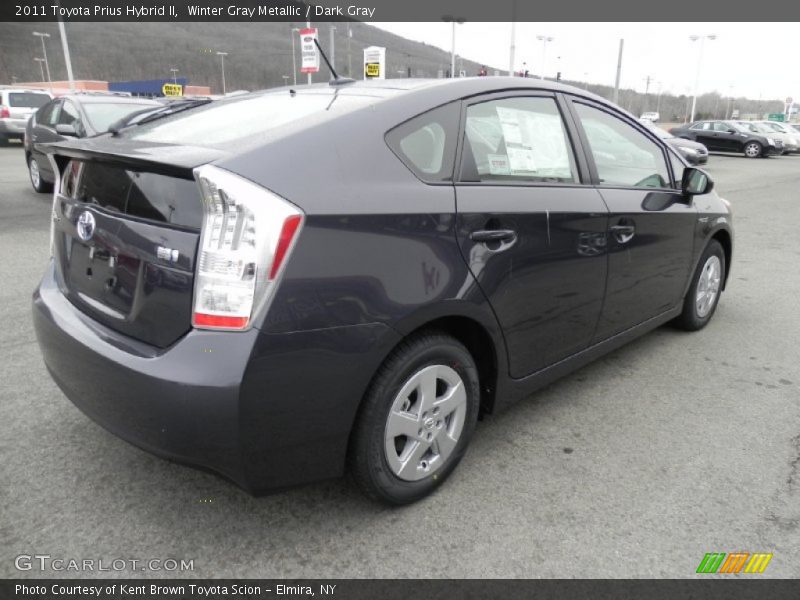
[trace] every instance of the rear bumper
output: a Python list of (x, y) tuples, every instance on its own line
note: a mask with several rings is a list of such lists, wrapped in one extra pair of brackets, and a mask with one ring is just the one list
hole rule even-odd
[(385, 326), (375, 324), (291, 334), (267, 335), (255, 329), (239, 333), (194, 330), (163, 351), (117, 334), (78, 311), (58, 290), (52, 263), (33, 299), (33, 322), (48, 371), (64, 393), (84, 413), (112, 433), (137, 446), (162, 457), (213, 470), (253, 493), (339, 476), (343, 472), (348, 438), (357, 407), (369, 379), (361, 367), (367, 366), (379, 340), (388, 343)]
[(0, 120), (0, 135), (7, 137), (16, 137), (21, 139), (24, 135), (27, 123), (27, 119), (19, 119), (5, 118)]

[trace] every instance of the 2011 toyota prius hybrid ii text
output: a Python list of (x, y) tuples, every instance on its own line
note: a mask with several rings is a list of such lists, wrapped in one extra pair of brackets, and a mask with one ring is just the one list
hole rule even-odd
[(52, 209), (52, 259), (33, 300), (35, 328), (48, 370), (66, 395), (93, 420), (131, 443), (168, 458), (216, 470), (253, 493), (351, 473), (362, 489), (375, 498), (400, 505), (424, 497), (444, 481), (464, 455), (478, 419), (669, 320), (696, 331), (711, 320), (730, 269), (733, 235), (729, 205), (712, 191), (713, 182), (629, 114), (585, 91), (539, 80), (484, 78), (443, 81), (400, 80), (286, 88), (232, 97), (151, 116), (101, 137), (56, 143), (46, 149), (58, 175)]

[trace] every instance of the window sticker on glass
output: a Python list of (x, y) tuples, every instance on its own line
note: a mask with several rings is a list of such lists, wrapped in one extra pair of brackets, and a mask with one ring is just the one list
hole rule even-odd
[(575, 169), (564, 126), (555, 101), (550, 98), (513, 97), (476, 104), (469, 107), (466, 120), (466, 136), (471, 157), (463, 162), (461, 176), (464, 181), (478, 181), (499, 180), (571, 182), (575, 180)]
[(508, 156), (499, 154), (488, 154), (489, 173), (493, 175), (507, 175), (511, 174), (511, 170)]

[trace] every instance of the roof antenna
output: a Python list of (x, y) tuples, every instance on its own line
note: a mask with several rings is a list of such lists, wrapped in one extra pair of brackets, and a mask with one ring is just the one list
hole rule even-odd
[(321, 47), (316, 37), (315, 36), (314, 42), (329, 69), (331, 73), (333, 78), (329, 81), (329, 85), (334, 86), (342, 85), (351, 83), (355, 83), (355, 79), (340, 77), (334, 69), (325, 53)]

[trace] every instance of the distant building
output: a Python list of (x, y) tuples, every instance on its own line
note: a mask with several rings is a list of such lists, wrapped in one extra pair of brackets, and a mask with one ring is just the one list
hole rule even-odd
[[(162, 91), (164, 84), (172, 84), (176, 82), (171, 78), (164, 79), (117, 82), (112, 82), (93, 80), (74, 80), (74, 87), (76, 91), (114, 92), (126, 92), (136, 96), (159, 97), (164, 95)], [(19, 87), (47, 89), (57, 96), (70, 93), (70, 86), (68, 81), (54, 81), (52, 82), (34, 82), (16, 83)], [(178, 78), (177, 83), (183, 86), (183, 95), (188, 96), (211, 96), (211, 90), (209, 86), (187, 85), (186, 78)]]

